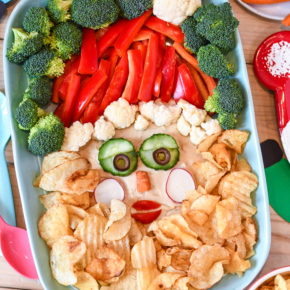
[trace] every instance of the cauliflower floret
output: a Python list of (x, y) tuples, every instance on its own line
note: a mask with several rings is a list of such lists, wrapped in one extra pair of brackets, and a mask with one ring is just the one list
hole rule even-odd
[(165, 21), (170, 22), (176, 25), (180, 25), (187, 17), (193, 15), (193, 14), (197, 8), (201, 6), (201, 1), (199, 0), (154, 0), (153, 3), (153, 14), (162, 19)]
[(120, 100), (112, 102), (104, 111), (104, 116), (111, 122), (112, 122), (116, 129), (123, 129), (128, 127), (135, 121), (135, 117), (137, 110), (137, 106), (133, 105), (130, 105), (125, 99), (121, 98), (118, 99)]
[(141, 115), (139, 114), (136, 119), (135, 123), (134, 124), (134, 128), (139, 131), (142, 131), (147, 129), (149, 125), (149, 121)]
[(207, 113), (205, 110), (199, 109), (195, 106), (182, 99), (178, 102), (178, 106), (179, 106), (183, 109), (182, 113), (186, 121), (187, 121), (193, 126), (199, 126), (205, 119), (207, 115)]
[(155, 105), (153, 101), (149, 101), (151, 102), (143, 102), (139, 103), (139, 108), (141, 115), (142, 115), (149, 120), (154, 121), (154, 107)]
[(205, 129), (204, 131), (201, 127), (197, 127), (193, 126), (190, 133), (190, 140), (193, 144), (197, 145), (206, 138), (206, 134)]
[(65, 128), (65, 135), (63, 144), (61, 150), (68, 151), (78, 151), (80, 147), (84, 146), (91, 138), (94, 128), (92, 124), (90, 123), (82, 124), (78, 121), (75, 121), (69, 128)]
[(155, 102), (151, 101), (147, 103), (141, 103), (139, 107), (140, 111), (141, 114), (148, 119), (155, 123), (156, 126), (167, 126), (171, 124), (176, 122), (179, 117), (181, 113), (181, 109), (177, 106), (176, 106), (175, 102), (166, 104), (167, 103), (162, 103), (161, 101), (157, 101)]
[(177, 129), (180, 133), (180, 134), (184, 136), (188, 136), (189, 132), (190, 134), (191, 128), (191, 127), (189, 123), (185, 120), (183, 116), (182, 116), (178, 119), (177, 124)]
[(101, 116), (95, 123), (95, 127), (93, 135), (96, 139), (102, 141), (106, 141), (112, 138), (115, 134), (115, 129), (112, 123), (108, 121), (105, 120), (103, 116)]
[(207, 119), (206, 117), (205, 122), (201, 123), (201, 127), (205, 130), (207, 135), (209, 136), (214, 134), (216, 133), (220, 133), (222, 130), (220, 125), (218, 121), (218, 120), (210, 118), (212, 117), (207, 116)]

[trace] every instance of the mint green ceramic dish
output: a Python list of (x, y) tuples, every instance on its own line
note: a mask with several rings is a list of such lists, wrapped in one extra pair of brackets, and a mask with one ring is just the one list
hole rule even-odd
[[(234, 275), (227, 275), (212, 289), (235, 290), (243, 289), (250, 284), (262, 268), (267, 258), (269, 252), (271, 236), (269, 209), (267, 191), (263, 163), (261, 156), (259, 141), (256, 128), (254, 111), (251, 92), (243, 52), (239, 35), (237, 34), (237, 45), (235, 49), (231, 54), (232, 61), (235, 63), (238, 70), (235, 76), (242, 86), (247, 100), (247, 105), (239, 123), (239, 129), (244, 129), (250, 131), (251, 135), (245, 149), (244, 155), (252, 166), (254, 172), (258, 175), (259, 181), (259, 187), (254, 195), (255, 203), (258, 209), (256, 219), (258, 230), (258, 241), (255, 248), (256, 253), (251, 259), (252, 268), (247, 271), (241, 279)], [(35, 177), (40, 171), (41, 160), (28, 152), (26, 147), (27, 141), (27, 133), (19, 130), (13, 117), (11, 117), (11, 127), (14, 157), (17, 177), (22, 203), (24, 214), (32, 250), (40, 280), (45, 289), (58, 290), (68, 288), (58, 284), (52, 277), (49, 265), (49, 250), (38, 234), (37, 224), (39, 217), (44, 213), (44, 208), (39, 201), (39, 195), (44, 194), (41, 190), (33, 187), (32, 183)], [(24, 14), (27, 9), (32, 6), (45, 6), (46, 0), (21, 0), (15, 8), (8, 21), (5, 32), (3, 61), (4, 65), (4, 74), (6, 94), (9, 102), (9, 111), (12, 116), (23, 95), (25, 89), (27, 85), (27, 78), (22, 67), (14, 64), (9, 63), (5, 56), (7, 49), (12, 41), (11, 27), (21, 27)], [(206, 3), (212, 2), (216, 4), (225, 2), (221, 0), (207, 0)]]

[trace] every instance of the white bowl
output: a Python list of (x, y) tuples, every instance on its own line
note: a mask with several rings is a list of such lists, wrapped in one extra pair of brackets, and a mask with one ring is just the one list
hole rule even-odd
[(290, 275), (290, 266), (285, 266), (280, 268), (279, 268), (272, 271), (268, 273), (261, 277), (251, 285), (248, 289), (249, 290), (255, 290), (259, 287), (263, 285), (267, 280), (269, 280), (279, 274), (285, 275)]

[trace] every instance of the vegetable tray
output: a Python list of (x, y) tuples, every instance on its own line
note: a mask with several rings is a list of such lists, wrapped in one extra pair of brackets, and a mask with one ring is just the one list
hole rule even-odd
[[(21, 0), (15, 8), (11, 15), (7, 24), (5, 33), (3, 57), (5, 86), (6, 94), (8, 98), (9, 110), (11, 118), (11, 126), (13, 150), (15, 164), (18, 183), (25, 220), (33, 254), (40, 281), (45, 289), (57, 290), (69, 288), (60, 285), (52, 277), (49, 264), (49, 251), (45, 243), (39, 236), (37, 225), (39, 217), (44, 213), (44, 207), (39, 201), (39, 196), (44, 192), (38, 188), (33, 187), (33, 182), (35, 178), (40, 171), (41, 159), (32, 155), (26, 148), (28, 134), (19, 129), (15, 120), (13, 114), (21, 99), (27, 85), (27, 77), (22, 66), (9, 63), (5, 55), (7, 50), (13, 39), (11, 27), (21, 27), (24, 14), (29, 7), (36, 6), (45, 6), (46, 0)], [(249, 162), (255, 174), (257, 174), (259, 181), (259, 185), (254, 197), (254, 202), (258, 210), (257, 214), (255, 217), (258, 228), (258, 241), (255, 248), (256, 253), (251, 259), (252, 266), (240, 279), (235, 275), (227, 275), (215, 286), (211, 289), (244, 289), (253, 280), (263, 267), (269, 253), (271, 237), (270, 220), (268, 198), (264, 169), (256, 127), (254, 110), (252, 98), (240, 37), (237, 31), (236, 37), (237, 43), (236, 47), (230, 54), (230, 59), (235, 65), (237, 69), (234, 77), (238, 80), (242, 87), (246, 98), (246, 108), (240, 117), (238, 129), (248, 130), (251, 134), (244, 151), (244, 155)], [(211, 3), (218, 4), (225, 2), (221, 0), (206, 0), (203, 4)]]

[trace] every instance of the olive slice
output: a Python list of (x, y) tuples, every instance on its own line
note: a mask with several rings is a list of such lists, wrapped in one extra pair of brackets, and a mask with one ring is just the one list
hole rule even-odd
[(130, 159), (124, 154), (118, 154), (114, 157), (113, 162), (114, 166), (117, 170), (121, 171), (125, 171), (129, 169), (130, 167)]
[(170, 152), (165, 148), (159, 148), (153, 152), (153, 157), (156, 163), (160, 165), (165, 165), (170, 162), (171, 156)]

